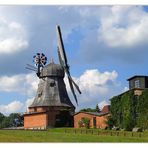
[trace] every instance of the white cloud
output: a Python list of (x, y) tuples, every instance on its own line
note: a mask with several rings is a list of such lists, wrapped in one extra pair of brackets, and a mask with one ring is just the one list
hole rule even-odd
[(34, 99), (35, 98), (31, 98), (27, 99), (24, 106), (24, 109), (27, 113), (28, 109), (28, 108), (32, 103)]
[(7, 115), (8, 114), (13, 113), (20, 112), (21, 108), (23, 107), (23, 103), (22, 103), (19, 101), (14, 101), (6, 105), (0, 105), (0, 112)]
[(0, 91), (7, 92), (19, 92), (24, 94), (25, 92), (25, 95), (30, 95), (28, 96), (35, 94), (36, 88), (37, 90), (39, 80), (38, 79), (35, 75), (34, 73), (31, 73), (27, 74), (20, 74), (12, 76), (1, 76), (0, 79), (1, 84), (0, 87)]
[(0, 18), (0, 35), (1, 33), (0, 40), (0, 54), (8, 54), (17, 52), (23, 50), (27, 47), (28, 47), (27, 33), (23, 25), (18, 22), (6, 19), (1, 13)]
[(108, 10), (104, 11), (106, 12), (100, 16), (101, 24), (101, 25), (98, 32), (99, 32), (99, 41), (106, 42), (104, 43), (110, 47), (134, 47), (140, 44), (145, 43), (147, 42), (148, 34), (148, 30), (146, 29), (148, 26), (148, 13), (143, 11), (142, 7), (130, 6), (114, 6), (112, 7), (108, 7)]
[(8, 115), (12, 113), (20, 113), (27, 112), (28, 111), (28, 107), (30, 106), (34, 99), (35, 98), (31, 98), (27, 99), (24, 103), (19, 101), (17, 101), (15, 100), (9, 103), (10, 104), (0, 105), (0, 112), (6, 115)]
[[(105, 99), (109, 99), (116, 91), (119, 91), (119, 85), (117, 80), (118, 74), (116, 71), (108, 72), (109, 71), (101, 72), (96, 69), (88, 69), (90, 70), (86, 70), (79, 78), (73, 78), (74, 80), (78, 85), (79, 86), (82, 93), (80, 96), (77, 92), (78, 99), (79, 105), (78, 109), (79, 108), (86, 106), (88, 107), (91, 105), (95, 106), (95, 102), (96, 104), (99, 102)], [(74, 98), (73, 97), (71, 93), (67, 79), (66, 77), (65, 80), (66, 85), (70, 98)], [(74, 103), (75, 105), (75, 102)]]
[(123, 90), (123, 92), (125, 92), (129, 90), (129, 89), (126, 85)]
[(104, 100), (100, 102), (99, 101), (98, 105), (100, 109), (101, 111), (105, 105), (109, 105), (109, 104), (106, 100)]
[(110, 80), (113, 84), (118, 75), (116, 71), (108, 72), (107, 71), (103, 73), (99, 72), (97, 69), (93, 69), (91, 70), (86, 70), (83, 75), (79, 76), (81, 77), (77, 79), (77, 81), (79, 85), (83, 92), (84, 91), (85, 91), (92, 95), (92, 96), (96, 96), (98, 93), (102, 95), (106, 94), (108, 91), (108, 83)]
[[(31, 73), (27, 74), (20, 74), (12, 76), (4, 76), (0, 77), (0, 81), (1, 83), (0, 88), (0, 92), (7, 92), (5, 93), (12, 92), (20, 93), (22, 94), (26, 96), (24, 97), (34, 97), (36, 93), (39, 81), (39, 80), (35, 74), (34, 73)], [(0, 112), (5, 113), (3, 114), (8, 114), (16, 112), (23, 112), (28, 110), (28, 107), (32, 102), (34, 98), (30, 98), (25, 101), (26, 102), (15, 101), (8, 103), (10, 104), (4, 105), (0, 105)]]

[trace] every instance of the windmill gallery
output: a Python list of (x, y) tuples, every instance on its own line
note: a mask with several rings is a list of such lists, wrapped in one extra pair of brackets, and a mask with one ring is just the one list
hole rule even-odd
[[(74, 90), (74, 86), (81, 95), (81, 92), (79, 88), (73, 80), (70, 75), (69, 68), (67, 61), (66, 55), (62, 39), (62, 35), (61, 33), (60, 26), (57, 26), (58, 44), (58, 52), (59, 60), (60, 64), (55, 64), (52, 59), (52, 61), (47, 65), (45, 65), (47, 60), (47, 59), (43, 53), (37, 53), (36, 57), (35, 55), (34, 57), (34, 61), (37, 67), (37, 76), (39, 77), (40, 81), (39, 83), (37, 92), (33, 102), (29, 107), (29, 111), (28, 112), (24, 114), (24, 128), (26, 129), (30, 129), (35, 128), (44, 129), (49, 127), (53, 127), (70, 126), (73, 124), (73, 116), (75, 112), (75, 107), (70, 100), (67, 92), (65, 84), (63, 79), (66, 73), (68, 77), (70, 87), (76, 102), (78, 104), (77, 98)], [(31, 69), (34, 68), (30, 65), (28, 65), (27, 69)]]

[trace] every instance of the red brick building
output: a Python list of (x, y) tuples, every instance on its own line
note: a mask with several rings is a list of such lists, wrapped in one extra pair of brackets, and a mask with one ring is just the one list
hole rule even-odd
[[(67, 126), (65, 125), (69, 126), (70, 122), (72, 122), (72, 115), (74, 111), (72, 109), (64, 107), (38, 107), (34, 108), (29, 108), (29, 112), (25, 114), (24, 115), (24, 129), (45, 129), (49, 127), (52, 127)], [(65, 120), (66, 119), (67, 120), (62, 121), (63, 119), (63, 115)]]
[(79, 112), (74, 115), (74, 128), (79, 128), (79, 122), (82, 121), (83, 118), (88, 118), (90, 120), (89, 127), (92, 128), (99, 128), (103, 129), (107, 127), (108, 125), (106, 124), (107, 118), (110, 114), (110, 107), (108, 104), (106, 107), (105, 105), (100, 113), (96, 112)]

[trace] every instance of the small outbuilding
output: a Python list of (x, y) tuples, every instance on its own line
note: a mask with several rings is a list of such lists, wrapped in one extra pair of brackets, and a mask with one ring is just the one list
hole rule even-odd
[[(78, 128), (85, 127), (85, 126), (82, 122), (84, 118), (88, 118), (89, 120), (89, 127), (92, 128), (99, 128), (104, 129), (108, 126), (106, 122), (107, 122), (108, 118), (108, 117), (110, 114), (109, 108), (110, 106), (108, 105), (106, 106), (104, 106), (101, 112), (79, 112), (74, 115), (74, 128)], [(79, 124), (82, 123), (81, 125)]]

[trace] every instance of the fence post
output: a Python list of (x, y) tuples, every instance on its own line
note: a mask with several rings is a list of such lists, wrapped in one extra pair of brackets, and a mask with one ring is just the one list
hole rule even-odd
[(141, 137), (141, 133), (139, 133), (139, 137)]
[(98, 130), (98, 134), (99, 136), (99, 132)]
[(132, 133), (132, 138), (133, 136), (133, 131)]
[(110, 133), (111, 135), (112, 137), (112, 132)]

